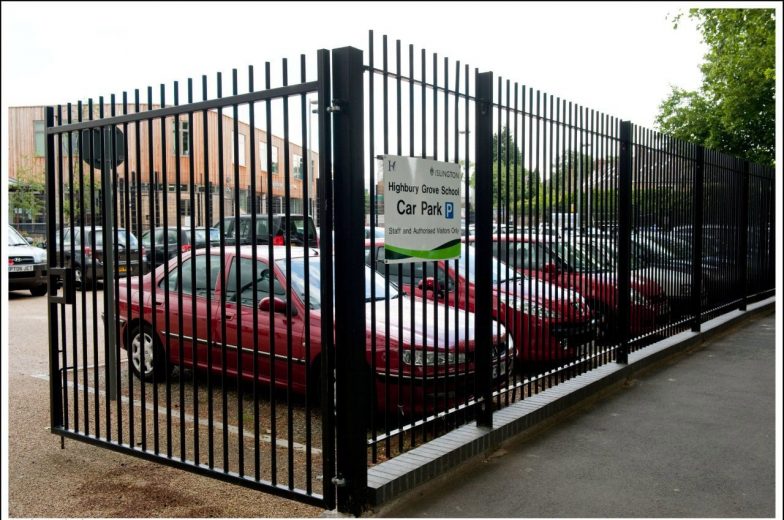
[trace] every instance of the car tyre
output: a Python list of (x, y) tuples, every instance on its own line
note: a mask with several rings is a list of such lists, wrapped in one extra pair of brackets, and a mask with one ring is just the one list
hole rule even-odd
[[(157, 382), (164, 381), (168, 375), (164, 349), (157, 336), (149, 325), (138, 325), (131, 330), (128, 340), (128, 354), (134, 375), (141, 380), (149, 382)], [(142, 365), (142, 353), (144, 358)], [(169, 366), (169, 371), (173, 368)]]
[(591, 306), (595, 311), (595, 315), (597, 322), (597, 335), (596, 340), (598, 344), (609, 345), (614, 343), (616, 334), (613, 328), (615, 321), (613, 317), (605, 305), (599, 303), (595, 303)]
[(32, 296), (42, 296), (46, 294), (47, 292), (47, 285), (43, 284), (41, 285), (30, 289), (30, 292)]

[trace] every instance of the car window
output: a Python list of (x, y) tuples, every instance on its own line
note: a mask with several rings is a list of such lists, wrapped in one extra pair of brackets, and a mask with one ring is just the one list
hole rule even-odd
[[(272, 296), (285, 297), (285, 289), (273, 275), (268, 265), (260, 261), (256, 262), (256, 296), (254, 300), (253, 283), (253, 266), (252, 259), (241, 258), (239, 263), (240, 275), (240, 285), (238, 290), (237, 283), (237, 263), (235, 258), (231, 265), (226, 286), (226, 301), (239, 302), (243, 305), (252, 306), (257, 304), (264, 298)], [(272, 291), (270, 286), (272, 280)]]
[[(190, 258), (183, 261), (181, 265), (169, 273), (168, 278), (169, 292), (177, 292), (181, 290), (183, 294), (194, 294), (197, 296), (205, 297), (209, 294), (214, 296), (216, 284), (220, 270), (220, 257), (216, 255), (209, 255), (210, 263), (209, 278), (207, 275), (207, 259), (208, 255), (197, 255), (195, 261)], [(159, 287), (165, 289), (167, 278), (163, 278), (159, 284)], [(194, 264), (195, 262), (195, 287), (193, 284)]]
[(141, 242), (144, 247), (148, 249), (152, 248), (151, 247), (151, 241), (150, 237), (152, 233), (148, 230), (143, 233), (141, 238)]
[(10, 246), (19, 245), (28, 245), (27, 241), (12, 227), (8, 225), (7, 231), (8, 229), (8, 244), (6, 244)]

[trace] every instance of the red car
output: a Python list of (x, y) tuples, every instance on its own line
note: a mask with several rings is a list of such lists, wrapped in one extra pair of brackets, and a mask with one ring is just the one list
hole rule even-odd
[[(275, 385), (304, 395), (307, 385), (318, 390), (322, 332), (320, 316), (320, 257), (313, 251), (291, 246), (291, 294), (288, 304), (286, 289), (286, 247), (274, 247), (274, 263), (270, 265), (267, 246), (257, 246), (257, 292), (253, 295), (252, 246), (241, 246), (239, 263), (241, 284), (237, 286), (237, 260), (233, 247), (224, 251), (225, 271), (221, 274), (219, 249), (210, 249), (210, 271), (206, 270), (208, 251), (201, 249), (185, 254), (179, 267), (176, 258), (140, 279), (123, 280), (118, 291), (122, 346), (127, 351), (135, 374), (146, 382), (165, 379), (166, 357), (170, 366), (194, 367), (193, 341), (196, 345), (196, 368), (238, 376), (238, 344), (242, 352), (242, 379), (254, 379), (254, 357), (258, 364), (258, 378), (265, 383), (271, 383), (272, 357), (275, 365)], [(456, 332), (436, 334), (432, 326), (437, 317), (444, 324), (446, 307), (414, 300), (389, 288), (389, 313), (385, 312), (385, 281), (366, 267), (367, 321), (367, 365), (375, 374), (376, 401), (379, 409), (417, 415), (431, 412), (435, 403), (447, 401), (452, 406), (456, 397), (470, 397), (473, 387), (474, 361), (473, 318), (459, 320)], [(504, 380), (513, 367), (513, 344), (502, 327), (495, 329), (493, 366), (498, 381)], [(253, 338), (254, 302), (258, 305), (258, 353), (254, 356)], [(421, 320), (413, 327), (407, 322), (413, 304), (418, 317), (427, 314), (427, 329)], [(305, 300), (304, 272), (306, 253), (309, 261), (309, 305)], [(309, 314), (310, 348), (308, 353), (305, 346), (305, 318)], [(291, 332), (291, 380), (288, 379), (288, 328)], [(270, 356), (271, 349), (270, 318), (274, 321), (274, 356)], [(165, 283), (168, 276), (168, 326), (166, 322)], [(376, 340), (371, 339), (371, 318), (375, 314)], [(389, 323), (389, 352), (385, 350), (386, 319)], [(131, 283), (131, 303), (127, 301), (127, 283)], [(375, 286), (376, 301), (371, 301), (371, 285)], [(225, 296), (225, 311), (221, 310), (221, 293)], [(179, 291), (182, 295), (182, 307), (177, 306)], [(207, 334), (208, 315), (211, 325), (210, 338)], [(196, 308), (195, 331), (192, 309)], [(195, 287), (191, 282), (195, 270)], [(152, 312), (156, 317), (153, 330)]]
[[(521, 273), (550, 282), (558, 286), (578, 291), (587, 301), (596, 314), (599, 325), (600, 340), (612, 343), (615, 339), (614, 325), (618, 315), (617, 290), (617, 275), (606, 268), (605, 264), (597, 262), (576, 243), (552, 237), (493, 235), (493, 253), (495, 257), (505, 259)], [(670, 307), (665, 294), (661, 287), (651, 280), (633, 274), (631, 279), (630, 310), (630, 332), (632, 336), (642, 335), (669, 320)]]
[[(516, 355), (520, 361), (559, 361), (572, 359), (584, 353), (596, 337), (596, 323), (592, 318), (592, 311), (581, 296), (575, 292), (557, 287), (542, 281), (518, 275), (513, 269), (502, 262), (493, 261), (493, 318), (506, 326), (513, 338), (517, 347)], [(476, 250), (469, 244), (463, 244), (462, 252), (455, 267), (455, 261), (422, 262), (402, 264), (384, 264), (384, 242), (379, 240), (366, 240), (366, 263), (371, 264), (370, 248), (374, 246), (376, 255), (375, 269), (410, 294), (474, 312), (475, 308), (475, 266)]]

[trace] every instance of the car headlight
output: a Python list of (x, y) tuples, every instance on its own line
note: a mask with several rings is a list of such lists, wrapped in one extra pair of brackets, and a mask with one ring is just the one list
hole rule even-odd
[(559, 318), (560, 316), (557, 312), (549, 309), (532, 301), (519, 298), (513, 298), (511, 297), (506, 300), (507, 305), (519, 311), (529, 315), (533, 315), (539, 318)]
[[(413, 350), (404, 350), (402, 353), (402, 359), (403, 363), (408, 365), (423, 366), (426, 364), (429, 366), (434, 366), (437, 360), (437, 365), (451, 365), (465, 363), (465, 353), (461, 351), (458, 355), (454, 352), (445, 352), (441, 351), (437, 352), (431, 351)], [(412, 361), (413, 354), (413, 363)]]
[(648, 301), (636, 290), (632, 288), (630, 291), (630, 299), (633, 304), (641, 306), (649, 306)]

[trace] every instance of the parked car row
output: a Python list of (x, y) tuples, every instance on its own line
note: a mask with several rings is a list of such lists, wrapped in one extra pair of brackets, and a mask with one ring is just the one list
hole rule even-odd
[[(219, 222), (212, 228), (155, 228), (142, 234), (141, 246), (127, 230), (117, 230), (119, 254), (118, 272), (122, 289), (118, 292), (121, 347), (127, 350), (133, 371), (144, 381), (163, 381), (173, 366), (218, 372), (275, 386), (313, 395), (319, 387), (322, 335), (331, 333), (321, 330), (318, 237), (312, 219), (302, 215), (243, 215)], [(383, 234), (366, 229), (366, 328), (368, 336), (364, 376), (374, 383), (377, 408), (406, 415), (431, 413), (436, 399), (451, 403), (472, 393), (475, 363), (476, 261), (475, 236), (464, 237), (460, 257), (456, 260), (386, 265)], [(611, 234), (563, 237), (515, 232), (511, 234), (493, 233), (492, 315), (493, 323), (493, 382), (499, 388), (518, 366), (531, 362), (566, 362), (592, 351), (592, 346), (617, 343), (619, 308), (617, 270), (617, 242)], [(692, 275), (689, 247), (677, 236), (657, 234), (633, 236), (632, 273), (629, 300), (630, 332), (633, 338), (649, 334), (676, 317), (688, 315), (692, 301)], [(101, 278), (101, 227), (66, 230), (65, 251), (79, 271), (77, 279), (84, 287)], [(706, 302), (711, 294), (712, 263), (705, 261), (701, 296)], [(451, 324), (440, 332), (434, 323)]]

